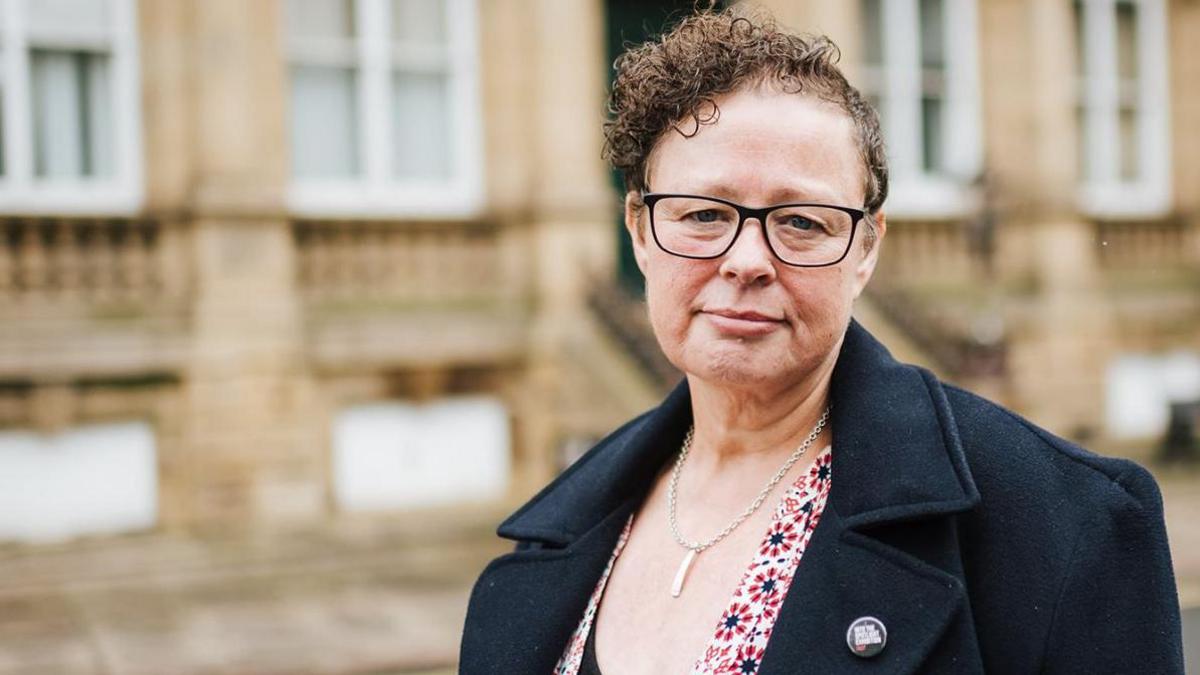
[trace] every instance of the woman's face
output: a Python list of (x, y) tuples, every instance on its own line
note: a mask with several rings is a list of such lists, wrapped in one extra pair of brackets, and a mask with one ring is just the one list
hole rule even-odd
[[(756, 218), (747, 221), (732, 248), (721, 258), (706, 260), (682, 258), (662, 251), (651, 239), (647, 209), (636, 209), (631, 195), (627, 198), (626, 221), (634, 242), (635, 256), (645, 277), (650, 318), (658, 340), (670, 362), (689, 375), (727, 387), (782, 388), (832, 368), (855, 300), (868, 281), (874, 268), (879, 243), (866, 252), (863, 246), (867, 225), (860, 222), (848, 255), (837, 265), (814, 268), (790, 267), (772, 256)], [(647, 170), (650, 191), (719, 197), (751, 207), (803, 201), (860, 208), (864, 200), (864, 171), (850, 118), (837, 107), (803, 95), (775, 93), (768, 88), (757, 87), (718, 97), (719, 119), (703, 126), (690, 138), (669, 130), (652, 152)], [(880, 238), (885, 233), (883, 218), (876, 219)], [(691, 130), (686, 119), (680, 127)]]

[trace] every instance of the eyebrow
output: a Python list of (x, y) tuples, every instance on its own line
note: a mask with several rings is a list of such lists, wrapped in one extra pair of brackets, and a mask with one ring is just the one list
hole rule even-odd
[[(768, 191), (768, 201), (764, 204), (755, 204), (755, 206), (767, 206), (794, 203), (837, 203), (842, 200), (836, 197), (830, 192), (823, 190), (804, 190), (791, 187), (783, 187)], [(674, 190), (648, 190), (658, 192), (669, 192), (681, 194), (691, 194), (699, 196), (710, 196), (740, 203), (744, 203), (743, 199), (728, 187), (728, 183), (718, 182), (698, 182), (695, 186)]]

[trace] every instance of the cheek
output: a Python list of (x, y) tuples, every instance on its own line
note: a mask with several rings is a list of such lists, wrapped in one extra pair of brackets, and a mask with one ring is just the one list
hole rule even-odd
[(805, 274), (789, 279), (788, 293), (792, 301), (793, 318), (800, 342), (807, 343), (811, 342), (824, 343), (838, 339), (849, 321), (852, 312), (854, 299), (854, 275), (852, 269), (838, 266), (831, 268), (804, 270)]
[(854, 294), (854, 276), (852, 270), (838, 266), (827, 268), (815, 268), (804, 270), (790, 278), (787, 283), (788, 293), (793, 300), (795, 309), (800, 318), (813, 318), (846, 312)]
[(660, 338), (670, 335), (680, 335), (685, 331), (701, 289), (710, 273), (705, 271), (706, 264), (700, 261), (693, 261), (662, 254), (656, 256), (653, 252), (649, 257), (645, 276), (646, 282), (646, 299), (653, 327)]

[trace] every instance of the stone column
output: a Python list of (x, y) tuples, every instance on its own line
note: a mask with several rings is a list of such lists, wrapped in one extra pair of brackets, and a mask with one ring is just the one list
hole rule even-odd
[[(1011, 208), (1001, 225), (1002, 253), (1023, 252), (1022, 265), (1008, 265), (1009, 275), (1024, 267), (1037, 290), (1031, 314), (1010, 332), (1010, 373), (1016, 406), (1035, 421), (1062, 435), (1084, 437), (1100, 430), (1103, 418), (1104, 374), (1111, 343), (1107, 309), (1101, 292), (1093, 230), (1077, 209), (1078, 181), (1074, 45), (1063, 37), (1072, 35), (1071, 3), (1010, 1), (990, 4), (980, 27), (991, 68), (986, 74), (989, 105), (998, 112), (989, 132), (989, 146), (1002, 188), (1007, 188)], [(1027, 34), (1028, 43), (1013, 45), (1012, 35)], [(1019, 107), (1006, 94), (1020, 90)]]
[[(1200, 81), (1200, 60), (1195, 55), (1195, 45), (1200, 38), (1200, 3), (1184, 0), (1168, 1), (1169, 89), (1172, 98), (1170, 105), (1173, 189), (1176, 208), (1184, 214), (1200, 214), (1200, 132), (1200, 89), (1194, 85)], [(1200, 215), (1196, 215), (1195, 227), (1200, 230)], [(1193, 244), (1200, 247), (1200, 236)], [(1200, 258), (1200, 248), (1196, 252)]]
[(522, 30), (531, 50), (522, 68), (530, 96), (524, 103), (527, 144), (524, 149), (532, 159), (532, 172), (528, 175), (526, 252), (531, 269), (530, 289), (534, 298), (528, 361), (517, 412), (518, 444), (523, 453), (518, 462), (515, 490), (523, 494), (552, 476), (557, 467), (557, 452), (563, 439), (562, 387), (573, 386), (566, 374), (566, 347), (574, 331), (583, 330), (588, 277), (592, 274), (612, 274), (615, 264), (614, 200), (601, 156), (605, 87), (605, 56), (602, 0), (575, 2), (536, 0), (526, 15), (528, 21)]
[[(282, 3), (235, 0), (164, 0), (144, 6), (151, 49), (172, 57), (186, 87), (176, 93), (188, 101), (175, 111), (184, 117), (174, 132), (160, 130), (161, 143), (150, 145), (150, 174), (161, 165), (163, 178), (151, 178), (151, 204), (160, 209), (181, 209), (190, 235), (192, 342), (183, 384), (181, 448), (163, 459), (164, 522), (168, 525), (248, 524), (311, 517), (325, 510), (325, 437), (314, 413), (316, 387), (304, 364), (301, 309), (294, 285), (294, 248), (282, 198), (287, 181), (285, 107), (287, 79), (281, 41)], [(158, 67), (148, 59), (147, 71)]]

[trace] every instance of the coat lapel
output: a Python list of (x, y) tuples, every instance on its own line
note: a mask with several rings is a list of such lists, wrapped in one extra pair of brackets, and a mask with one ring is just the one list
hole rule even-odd
[[(894, 362), (884, 348), (855, 323), (848, 330), (831, 385), (833, 400), (833, 479), (828, 503), (782, 607), (759, 672), (763, 675), (803, 672), (932, 672), (926, 659), (954, 621), (966, 622), (962, 630), (972, 631), (958, 552), (957, 529), (947, 516), (974, 508), (979, 498), (964, 457), (952, 416), (939, 383), (926, 372)], [(865, 659), (852, 654), (845, 636), (852, 621), (865, 616), (877, 618), (887, 629), (887, 643), (881, 654)], [(955, 673), (981, 671), (972, 641), (956, 659)]]
[(460, 673), (550, 673), (583, 614), (593, 589), (607, 562), (627, 518), (637, 503), (630, 500), (564, 549), (548, 548), (513, 552), (492, 562), (484, 572), (472, 593), (460, 657)]
[[(845, 521), (828, 505), (783, 604), (758, 673), (765, 675), (814, 673), (876, 672), (899, 673), (937, 672), (923, 665), (935, 645), (967, 603), (961, 582), (957, 578), (863, 535), (845, 529)], [(887, 644), (879, 655), (866, 659), (853, 655), (847, 643), (847, 631), (854, 620), (867, 616), (880, 620), (887, 629)], [(978, 669), (964, 665), (957, 673), (972, 673)]]
[[(925, 372), (898, 364), (855, 322), (848, 329), (833, 380), (833, 481), (827, 506), (783, 605), (759, 671), (762, 675), (863, 670), (907, 674), (919, 671), (950, 627), (970, 632), (970, 614), (963, 584), (955, 524), (948, 516), (971, 509), (979, 501), (940, 385)], [(690, 398), (684, 383), (659, 407), (606, 439), (500, 526), (499, 535), (533, 545), (495, 560), (483, 573), (472, 594), (461, 656), (461, 672), (550, 672), (576, 626), (629, 513), (639, 505), (660, 467), (672, 456), (691, 421)], [(885, 651), (869, 660), (854, 656), (845, 643), (849, 623), (862, 616), (876, 616), (889, 630)], [(958, 673), (979, 670), (973, 646), (954, 657)]]
[(633, 421), (597, 445), (499, 527), (500, 536), (533, 545), (494, 560), (483, 573), (472, 592), (460, 655), (460, 673), (550, 673), (582, 615), (630, 513), (641, 503), (661, 465), (676, 451), (691, 421), (690, 400), (686, 385), (681, 385), (654, 411)]

